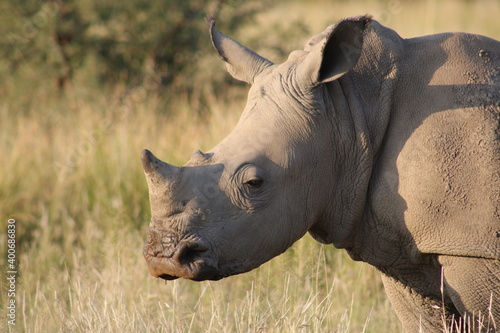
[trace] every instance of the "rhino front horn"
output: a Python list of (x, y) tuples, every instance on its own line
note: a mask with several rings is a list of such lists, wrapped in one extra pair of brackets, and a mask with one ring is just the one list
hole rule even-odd
[(165, 179), (172, 179), (177, 176), (178, 172), (179, 172), (180, 168), (169, 164), (162, 161), (157, 158), (148, 150), (144, 149), (141, 153), (141, 157), (144, 173), (149, 177), (160, 176)]

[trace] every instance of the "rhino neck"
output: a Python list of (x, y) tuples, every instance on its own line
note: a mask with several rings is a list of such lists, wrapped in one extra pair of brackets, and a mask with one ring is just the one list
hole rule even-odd
[(402, 52), (402, 39), (393, 31), (374, 23), (365, 37), (362, 55), (356, 67), (340, 79), (325, 85), (324, 90), (325, 104), (328, 110), (335, 110), (331, 114), (331, 124), (339, 129), (339, 135), (332, 140), (331, 145), (336, 150), (339, 146), (348, 147), (345, 151), (334, 152), (336, 164), (331, 171), (336, 184), (332, 184), (327, 211), (309, 231), (321, 243), (330, 243), (339, 248), (352, 248), (355, 236), (360, 229), (367, 206), (367, 194), (373, 170), (391, 115), (392, 96), (397, 79), (397, 60)]
[(398, 65), (404, 53), (403, 44), (403, 39), (394, 31), (373, 21), (364, 38), (363, 51), (357, 64), (350, 72), (339, 80), (342, 90), (346, 97), (357, 131), (366, 135), (375, 158), (384, 139), (391, 115), (391, 106), (394, 99), (393, 95), (398, 77)]

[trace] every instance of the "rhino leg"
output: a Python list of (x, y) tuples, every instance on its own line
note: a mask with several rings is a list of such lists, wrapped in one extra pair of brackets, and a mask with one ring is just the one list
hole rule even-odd
[(403, 327), (404, 332), (443, 332), (445, 326), (449, 327), (451, 322), (456, 318), (460, 316), (458, 312), (454, 307), (450, 300), (444, 300), (439, 291), (439, 282), (434, 279), (430, 280), (419, 272), (412, 273), (407, 271), (414, 277), (410, 284), (406, 284), (397, 279), (382, 273), (382, 278), (386, 292)]
[(438, 261), (443, 265), (445, 293), (449, 295), (455, 306), (461, 314), (467, 324), (468, 323), (470, 331), (477, 332), (496, 332), (500, 327), (500, 260), (445, 256), (441, 256)]

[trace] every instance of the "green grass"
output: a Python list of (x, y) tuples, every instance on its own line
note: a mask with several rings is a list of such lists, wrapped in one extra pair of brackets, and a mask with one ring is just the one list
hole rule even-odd
[[(344, 252), (316, 243), (307, 235), (284, 254), (249, 273), (214, 282), (197, 283), (183, 280), (164, 282), (150, 276), (141, 252), (148, 226), (149, 208), (146, 183), (141, 170), (139, 155), (142, 148), (149, 148), (160, 158), (175, 164), (183, 164), (195, 149), (207, 150), (227, 135), (237, 121), (245, 102), (240, 87), (222, 94), (204, 91), (207, 106), (203, 115), (196, 112), (198, 102), (182, 95), (167, 104), (153, 92), (143, 96), (139, 86), (125, 93), (124, 87), (95, 88), (86, 86), (85, 78), (78, 78), (64, 96), (59, 96), (46, 81), (21, 82), (15, 77), (5, 79), (0, 108), (0, 147), (3, 159), (0, 165), (0, 229), (6, 231), (7, 219), (16, 218), (18, 271), (17, 284), (17, 319), (15, 327), (5, 324), (6, 280), (2, 279), (0, 331), (24, 332), (400, 332), (400, 326), (384, 293), (378, 273), (366, 264), (353, 262)], [(293, 20), (302, 20), (310, 32), (292, 39), (297, 40), (289, 49), (300, 47), (309, 36), (342, 17), (356, 14), (389, 12), (385, 22), (406, 37), (449, 30), (466, 30), (500, 38), (496, 15), (499, 10), (497, 1), (462, 2), (436, 1), (402, 1), (396, 9), (381, 1), (362, 1), (354, 5), (343, 2), (316, 1), (306, 5), (296, 2), (283, 4), (264, 14), (240, 39), (258, 39), (264, 30), (279, 23), (285, 7)], [(6, 261), (6, 232), (0, 233), (1, 263)], [(273, 50), (262, 50), (271, 57)]]

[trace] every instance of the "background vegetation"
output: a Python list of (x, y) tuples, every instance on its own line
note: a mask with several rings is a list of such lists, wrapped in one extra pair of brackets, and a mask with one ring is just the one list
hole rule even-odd
[(290, 250), (254, 271), (217, 282), (161, 281), (150, 276), (141, 252), (149, 221), (149, 207), (146, 183), (140, 166), (139, 152), (147, 146), (165, 161), (182, 165), (194, 149), (207, 150), (227, 135), (237, 120), (245, 102), (246, 86), (230, 79), (211, 47), (204, 21), (206, 13), (217, 13), (220, 29), (274, 61), (283, 61), (289, 51), (302, 47), (308, 37), (343, 17), (368, 13), (406, 37), (452, 30), (479, 33), (500, 39), (499, 4), (496, 0), (465, 1), (439, 0), (284, 1), (136, 0), (128, 1), (94, 0), (10, 1), (0, 3), (0, 74), (0, 151), (3, 158), (0, 168), (0, 263), (6, 268), (6, 225), (9, 218), (16, 219), (18, 272), (17, 281), (17, 319), (15, 327), (6, 324), (6, 279), (1, 279), (0, 331), (23, 332), (398, 332), (400, 327), (385, 296), (377, 272), (366, 264), (354, 262), (342, 251), (316, 243), (308, 236), (296, 243)]

